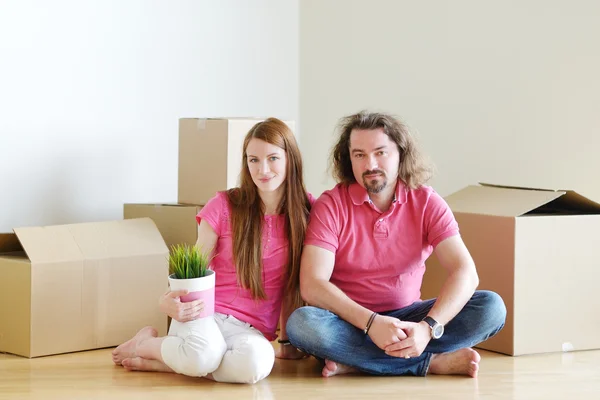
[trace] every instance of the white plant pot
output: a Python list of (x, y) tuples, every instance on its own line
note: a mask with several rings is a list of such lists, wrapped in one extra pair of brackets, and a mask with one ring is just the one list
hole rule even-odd
[(215, 279), (216, 273), (212, 270), (208, 270), (206, 276), (198, 278), (188, 279), (175, 279), (173, 274), (169, 276), (170, 291), (188, 290), (188, 294), (180, 297), (182, 302), (189, 302), (200, 299), (204, 301), (204, 308), (199, 317), (200, 318), (211, 316), (214, 314), (215, 290)]

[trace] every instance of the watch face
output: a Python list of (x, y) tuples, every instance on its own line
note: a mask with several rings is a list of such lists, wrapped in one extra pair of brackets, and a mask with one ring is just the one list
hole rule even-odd
[(437, 324), (433, 329), (433, 337), (436, 339), (440, 338), (443, 335), (444, 331), (444, 326), (440, 324)]

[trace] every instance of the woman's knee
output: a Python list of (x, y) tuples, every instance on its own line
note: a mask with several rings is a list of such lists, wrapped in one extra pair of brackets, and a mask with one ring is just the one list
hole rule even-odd
[(202, 377), (215, 371), (219, 366), (224, 355), (227, 350), (226, 345), (224, 341), (219, 341), (200, 346), (192, 340), (185, 340), (177, 348), (175, 357), (169, 357), (170, 362), (165, 361), (169, 367), (178, 373), (194, 377)]
[(238, 368), (238, 377), (235, 379), (240, 383), (246, 383), (253, 384), (267, 377), (271, 372), (273, 368), (275, 359), (275, 354), (272, 344), (262, 337), (261, 340), (249, 341), (246, 345), (232, 351), (239, 352), (239, 357), (235, 360)]

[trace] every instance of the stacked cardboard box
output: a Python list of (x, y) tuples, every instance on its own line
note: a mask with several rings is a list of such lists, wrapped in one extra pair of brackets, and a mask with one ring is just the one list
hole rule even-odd
[(180, 204), (136, 204), (130, 203), (124, 205), (124, 219), (150, 217), (155, 223), (169, 249), (176, 244), (185, 244), (192, 245), (196, 243), (197, 239), (197, 227), (195, 217), (202, 207), (201, 206)]
[[(124, 218), (148, 217), (153, 219), (169, 247), (175, 244), (195, 244), (197, 239), (197, 226), (195, 217), (203, 205), (217, 193), (237, 186), (242, 163), (242, 151), (244, 137), (253, 126), (264, 119), (250, 118), (222, 118), (218, 119), (182, 118), (179, 122), (178, 187), (178, 204), (124, 204)], [(294, 131), (294, 121), (284, 121), (290, 128)]]

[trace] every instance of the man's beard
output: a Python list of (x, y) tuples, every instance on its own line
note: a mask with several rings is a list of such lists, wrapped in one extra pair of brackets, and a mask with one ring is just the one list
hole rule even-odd
[[(384, 189), (385, 189), (388, 183), (386, 176), (384, 172), (380, 170), (373, 170), (371, 171), (365, 171), (362, 176), (364, 185), (368, 193), (374, 194), (378, 194)], [(381, 175), (383, 179), (381, 183), (374, 179), (367, 181), (366, 175), (376, 174), (376, 173)]]

